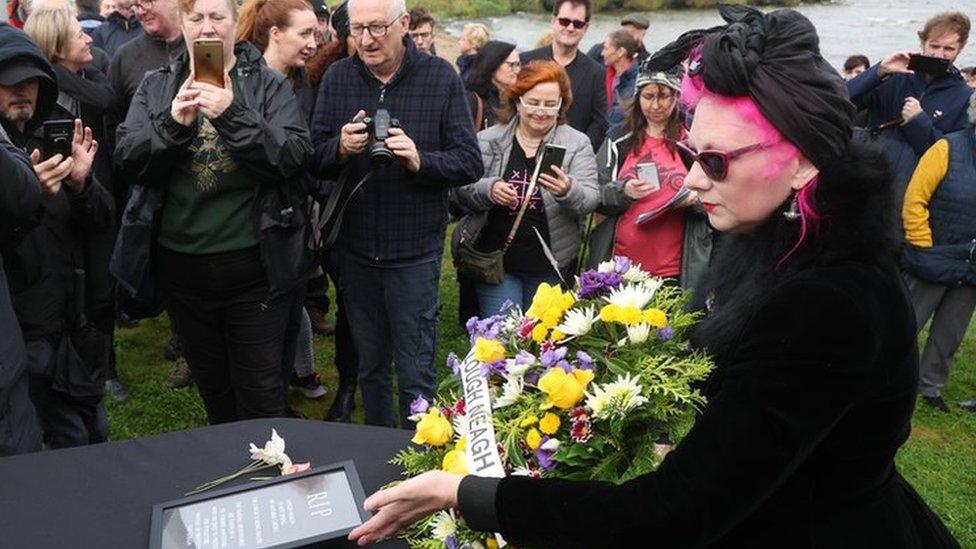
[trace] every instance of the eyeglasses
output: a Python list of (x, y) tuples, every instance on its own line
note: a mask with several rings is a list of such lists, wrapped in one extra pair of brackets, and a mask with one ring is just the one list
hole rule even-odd
[(560, 26), (567, 27), (571, 25), (578, 30), (583, 28), (589, 23), (586, 21), (562, 17), (556, 19)]
[(681, 141), (676, 143), (679, 155), (686, 168), (690, 170), (695, 163), (699, 164), (707, 177), (712, 180), (718, 182), (722, 181), (727, 177), (729, 166), (732, 160), (754, 151), (769, 148), (779, 142), (758, 143), (730, 151), (709, 150), (697, 151), (686, 141)]
[(539, 104), (530, 104), (525, 102), (523, 97), (519, 97), (518, 102), (523, 108), (546, 112), (556, 112), (561, 108), (562, 102), (561, 97), (556, 105), (552, 106), (547, 106)]
[(504, 61), (503, 64), (507, 66), (512, 70), (514, 71), (518, 71), (521, 67), (522, 65), (520, 61)]
[(140, 9), (144, 11), (148, 11), (153, 7), (155, 0), (136, 0), (130, 5), (134, 9)]
[(385, 24), (377, 23), (371, 23), (367, 25), (364, 25), (356, 23), (350, 25), (349, 30), (351, 36), (358, 38), (362, 36), (365, 30), (368, 30), (372, 38), (381, 38), (387, 35), (389, 27), (393, 25), (403, 14), (401, 13)]

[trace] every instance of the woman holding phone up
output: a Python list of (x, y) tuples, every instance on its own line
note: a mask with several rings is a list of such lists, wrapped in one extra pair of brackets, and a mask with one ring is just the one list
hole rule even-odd
[[(116, 274), (130, 290), (144, 287), (147, 280), (158, 280), (172, 322), (184, 339), (185, 354), (211, 423), (287, 415), (287, 405), (282, 366), (286, 327), (295, 307), (296, 287), (310, 270), (302, 177), (311, 146), (303, 114), (288, 81), (261, 63), (261, 53), (249, 43), (235, 44), (237, 13), (235, 0), (180, 0), (182, 31), (190, 52), (172, 65), (148, 74), (137, 92), (125, 122), (119, 126), (116, 158), (129, 179), (140, 182), (129, 200), (116, 253)], [(222, 68), (222, 82), (208, 83), (215, 68)]]
[[(458, 189), (458, 198), (462, 205), (474, 213), (464, 218), (456, 230), (458, 241), (468, 240), (482, 253), (504, 249), (504, 277), (499, 284), (476, 283), (481, 317), (495, 315), (506, 301), (528, 308), (540, 282), (559, 283), (559, 276), (551, 265), (554, 259), (564, 276), (575, 269), (584, 216), (595, 208), (598, 202), (596, 163), (592, 148), (586, 135), (571, 128), (566, 122), (566, 113), (572, 101), (569, 78), (561, 66), (551, 61), (535, 61), (522, 68), (515, 83), (503, 91), (498, 124), (478, 134), (485, 169), (483, 178), (476, 183)], [(561, 166), (542, 167), (536, 184), (531, 184), (536, 165), (549, 144), (566, 149)], [(554, 255), (550, 261), (546, 247)], [(514, 238), (509, 238), (514, 227)]]
[(597, 155), (600, 177), (600, 205), (596, 211), (608, 217), (593, 230), (586, 266), (591, 267), (614, 256), (626, 256), (654, 275), (675, 280), (683, 287), (693, 286), (707, 265), (711, 247), (711, 234), (704, 211), (694, 205), (696, 196), (693, 191), (679, 194), (687, 171), (680, 158), (676, 143), (684, 137), (678, 105), (683, 69), (679, 64), (667, 71), (655, 71), (642, 67), (636, 79), (636, 92), (625, 121), (626, 133), (618, 138), (608, 138)]

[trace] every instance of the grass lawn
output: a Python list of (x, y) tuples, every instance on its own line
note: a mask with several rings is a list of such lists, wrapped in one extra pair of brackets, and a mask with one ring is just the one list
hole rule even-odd
[[(956, 409), (946, 415), (921, 404), (915, 412), (911, 437), (898, 454), (897, 463), (901, 471), (949, 526), (963, 547), (976, 549), (976, 414)], [(162, 317), (140, 323), (136, 329), (118, 331), (117, 348), (120, 375), (134, 396), (127, 404), (108, 403), (113, 439), (125, 439), (206, 425), (202, 404), (194, 388), (173, 391), (162, 385), (172, 365), (162, 355), (169, 336), (168, 321)], [(453, 269), (445, 257), (440, 296), (443, 302), (438, 363), (444, 373), (444, 359), (451, 350), (462, 356), (467, 352), (467, 336), (457, 322), (457, 287)], [(319, 401), (308, 401), (296, 394), (292, 394), (292, 406), (308, 418), (321, 420), (335, 393), (337, 377), (333, 364), (333, 341), (331, 337), (315, 336), (316, 364), (329, 393)], [(976, 331), (972, 326), (956, 360), (945, 397), (953, 408), (958, 401), (976, 397)], [(360, 405), (356, 412), (356, 422), (363, 422)]]

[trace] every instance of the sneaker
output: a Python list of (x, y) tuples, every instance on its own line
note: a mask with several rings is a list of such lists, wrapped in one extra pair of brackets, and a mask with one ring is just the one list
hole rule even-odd
[(124, 312), (119, 312), (117, 316), (116, 323), (117, 327), (121, 329), (131, 329), (136, 327), (139, 325), (139, 321), (132, 318)]
[(118, 403), (123, 403), (128, 401), (132, 397), (120, 379), (113, 378), (106, 380), (104, 388), (105, 393)]
[(325, 313), (320, 309), (313, 307), (308, 307), (307, 310), (312, 326), (313, 332), (320, 335), (332, 335), (335, 331), (335, 327), (327, 321)]
[(976, 399), (969, 400), (959, 403), (959, 407), (965, 410), (972, 412), (976, 412)]
[(934, 408), (944, 413), (948, 413), (951, 411), (942, 397), (943, 396), (927, 396), (923, 395), (922, 398), (925, 403)]
[(181, 389), (189, 386), (193, 381), (191, 372), (188, 364), (185, 358), (179, 357), (176, 361), (170, 375), (164, 384), (171, 389)]
[(307, 399), (318, 399), (322, 397), (326, 394), (326, 390), (322, 385), (317, 373), (313, 373), (309, 375), (300, 377), (293, 374), (290, 386), (293, 389), (298, 391)]
[(179, 339), (174, 333), (171, 337), (164, 351), (164, 355), (167, 360), (175, 361), (181, 357), (183, 353), (181, 344)]

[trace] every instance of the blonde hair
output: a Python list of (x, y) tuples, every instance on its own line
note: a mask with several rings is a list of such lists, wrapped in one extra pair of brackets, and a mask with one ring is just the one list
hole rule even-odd
[(46, 57), (53, 62), (59, 53), (63, 51), (71, 39), (71, 23), (76, 19), (68, 9), (45, 9), (36, 12), (32, 12), (26, 21), (23, 29), (40, 48)]
[(488, 29), (484, 24), (478, 23), (469, 23), (463, 26), (462, 37), (468, 40), (477, 50), (481, 50), (490, 39), (490, 33)]

